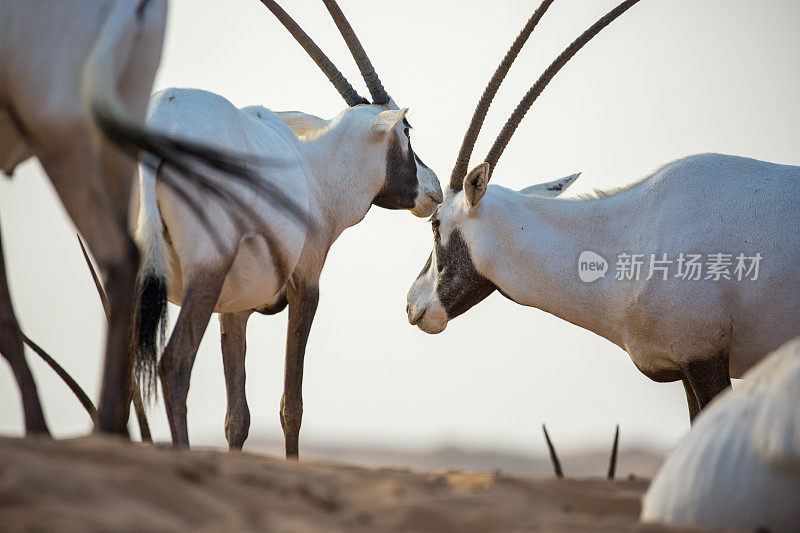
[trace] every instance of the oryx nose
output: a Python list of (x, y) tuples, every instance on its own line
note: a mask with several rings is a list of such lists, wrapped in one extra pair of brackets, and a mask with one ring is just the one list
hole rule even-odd
[(443, 200), (443, 195), (441, 191), (440, 190), (436, 190), (436, 191), (429, 192), (428, 195), (436, 204), (441, 204)]
[(409, 322), (412, 326), (417, 324), (421, 320), (425, 313), (426, 309), (422, 309), (421, 311), (412, 309), (410, 306), (407, 306), (407, 310), (408, 318)]

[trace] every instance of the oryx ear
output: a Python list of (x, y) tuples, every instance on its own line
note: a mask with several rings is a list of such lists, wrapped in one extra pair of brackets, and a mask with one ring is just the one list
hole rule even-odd
[(464, 179), (463, 184), (464, 195), (467, 203), (470, 207), (475, 206), (485, 194), (488, 186), (490, 166), (489, 163), (483, 162), (470, 171)]
[(383, 111), (376, 116), (374, 125), (373, 126), (373, 131), (380, 135), (383, 135), (393, 130), (397, 126), (399, 122), (403, 120), (409, 108), (403, 108), (401, 109), (396, 109)]
[(549, 182), (535, 185), (520, 190), (521, 193), (549, 197), (554, 197), (558, 196), (570, 186), (581, 174), (580, 172), (563, 178)]

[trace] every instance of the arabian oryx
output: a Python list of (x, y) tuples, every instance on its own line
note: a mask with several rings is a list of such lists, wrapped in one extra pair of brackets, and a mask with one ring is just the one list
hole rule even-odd
[[(127, 230), (128, 203), (136, 168), (132, 157), (143, 151), (157, 156), (163, 164), (195, 179), (191, 183), (209, 189), (210, 182), (201, 175), (207, 165), (226, 170), (239, 182), (261, 187), (248, 172), (246, 162), (239, 163), (235, 156), (149, 132), (141, 127), (155, 72), (160, 59), (167, 9), (166, 0), (0, 0), (0, 169), (9, 176), (17, 165), (32, 156), (37, 156), (61, 200), (104, 273), (110, 308), (98, 426), (100, 430), (126, 434), (130, 400), (129, 334), (139, 253)], [(9, 361), (20, 388), (27, 432), (48, 432), (33, 378), (25, 360), (22, 334), (12, 308), (3, 262), (0, 254), (0, 352)], [(188, 195), (187, 184), (172, 174), (164, 180), (178, 194)], [(279, 204), (291, 207), (291, 203), (272, 190)], [(223, 189), (217, 193), (230, 198)]]
[(179, 317), (157, 366), (174, 444), (188, 446), (186, 403), (192, 366), (204, 331), (213, 311), (220, 314), (223, 358), (228, 400), (225, 433), (231, 448), (241, 448), (249, 432), (250, 417), (245, 395), (245, 337), (247, 320), (252, 313), (274, 314), (289, 306), (284, 389), (280, 410), (287, 456), (297, 457), (302, 413), (302, 383), (305, 348), (317, 306), (319, 277), (330, 247), (344, 230), (362, 220), (372, 204), (389, 209), (408, 209), (421, 218), (430, 215), (443, 198), (437, 177), (412, 151), (405, 109), (398, 109), (383, 88), (351, 26), (334, 0), (324, 2), (359, 66), (372, 96), (371, 104), (358, 95), (322, 51), (274, 1), (262, 0), (331, 79), (349, 106), (330, 121), (300, 113), (275, 113), (261, 106), (238, 109), (221, 96), (199, 90), (170, 89), (156, 95), (149, 111), (148, 126), (197, 141), (212, 142), (231, 150), (246, 148), (279, 161), (281, 170), (263, 176), (307, 209), (309, 230), (285, 222), (286, 217), (254, 196), (249, 204), (252, 210), (273, 221), (276, 254), (270, 252), (265, 241), (237, 227), (225, 217), (219, 217), (215, 202), (197, 198), (228, 246), (224, 252), (213, 245), (208, 234), (197, 230), (197, 217), (172, 191), (156, 185), (156, 175), (152, 168), (141, 168), (138, 236), (143, 252), (142, 299), (139, 319), (137, 367), (145, 387), (154, 377), (167, 300), (181, 306)]
[(800, 397), (800, 337), (786, 344), (744, 374), (744, 382), (719, 396), (698, 418), (691, 430), (669, 455), (659, 470), (643, 499), (641, 521), (702, 528), (781, 532), (797, 531), (800, 520), (800, 409), (797, 402)]
[[(448, 323), (496, 290), (518, 304), (536, 307), (596, 333), (627, 351), (636, 366), (647, 376), (659, 382), (683, 380), (691, 419), (730, 382), (730, 376), (738, 377), (777, 346), (800, 332), (800, 228), (796, 222), (800, 207), (800, 168), (713, 153), (693, 156), (669, 163), (648, 177), (622, 190), (582, 199), (557, 198), (578, 175), (516, 191), (494, 185), (487, 187), (494, 166), (525, 113), (553, 75), (592, 35), (635, 2), (622, 3), (566, 49), (530, 89), (504, 127), (484, 162), (467, 174), (467, 164), (486, 110), (514, 56), (550, 2), (542, 2), (489, 84), (467, 132), (443, 202), (431, 219), (435, 243), (430, 258), (408, 293), (408, 320), (427, 333), (440, 333)], [(662, 259), (666, 253), (676, 263), (671, 271), (620, 279), (614, 272), (586, 282), (579, 277), (579, 258), (586, 251), (606, 262), (626, 253)], [(703, 270), (700, 279), (677, 277), (681, 254), (724, 255), (734, 264), (718, 279)], [(737, 258), (762, 258), (759, 271), (740, 281), (735, 274)], [(745, 262), (750, 272), (756, 259)]]

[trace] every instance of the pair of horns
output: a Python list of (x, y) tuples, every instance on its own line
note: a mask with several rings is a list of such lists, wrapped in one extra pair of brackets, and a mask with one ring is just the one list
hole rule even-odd
[[(296, 22), (273, 0), (260, 0), (270, 10), (315, 62), (344, 99), (350, 107), (370, 102), (358, 94), (358, 93), (333, 63)], [(384, 88), (355, 32), (335, 0), (322, 0), (325, 5), (346, 43), (362, 75), (375, 105), (387, 105), (390, 101), (390, 97)]]
[[(557, 478), (563, 478), (563, 472), (560, 461), (548, 433), (545, 425), (543, 423), (542, 427), (544, 435), (549, 452), (554, 471)], [(619, 439), (619, 426), (617, 423), (607, 474), (607, 479), (612, 480), (615, 478)]]
[[(490, 150), (485, 160), (489, 165), (490, 175), (508, 143), (522, 120), (536, 99), (559, 70), (590, 40), (619, 16), (640, 0), (626, 0), (598, 20), (566, 48), (550, 65), (533, 85), (520, 102), (504, 126)], [(450, 188), (457, 191), (462, 188), (464, 176), (467, 172), (471, 154), (491, 103), (501, 83), (521, 49), (548, 8), (554, 0), (544, 0), (534, 12), (506, 54), (487, 85), (475, 110), (471, 121), (463, 140), (450, 180)]]

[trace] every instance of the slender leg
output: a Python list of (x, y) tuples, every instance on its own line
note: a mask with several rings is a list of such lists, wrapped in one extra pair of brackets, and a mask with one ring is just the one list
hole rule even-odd
[(689, 381), (685, 378), (682, 379), (687, 399), (688, 407), (689, 411), (690, 423), (692, 423), (699, 412), (700, 408), (696, 397)]
[(137, 417), (142, 442), (147, 442), (152, 443), (152, 437), (146, 413), (146, 410), (139, 386), (134, 376), (132, 376), (131, 381), (132, 398), (136, 415)]
[(128, 435), (127, 426), (131, 403), (132, 367), (129, 340), (136, 276), (139, 260), (138, 250), (133, 242), (129, 240), (129, 252), (123, 259), (105, 269), (107, 273), (105, 286), (108, 297), (110, 314), (106, 345), (106, 350), (101, 393), (98, 408), (98, 427), (99, 431)]
[(43, 413), (34, 379), (25, 359), (22, 335), (13, 309), (6, 276), (2, 246), (0, 241), (0, 352), (9, 363), (15, 376), (21, 396), (26, 433), (38, 433), (49, 434)]
[(109, 310), (102, 384), (98, 408), (97, 430), (126, 435), (131, 397), (130, 390), (131, 364), (129, 334), (139, 257), (138, 249), (127, 230), (128, 198), (122, 191), (130, 191), (136, 163), (118, 156), (105, 165), (96, 157), (87, 132), (78, 136), (82, 126), (59, 124), (48, 129), (53, 136), (59, 135), (72, 141), (48, 148), (44, 141), (37, 153), (64, 206), (77, 227), (104, 276), (104, 287), (108, 298)]
[(699, 410), (701, 412), (713, 398), (731, 385), (728, 364), (728, 357), (723, 354), (719, 354), (714, 357), (692, 361), (682, 367), (685, 379), (690, 385), (696, 399)]
[(287, 291), (289, 310), (284, 386), (284, 391), (281, 401), (280, 415), (285, 438), (285, 446), (287, 458), (297, 459), (299, 455), (299, 433), (302, 420), (303, 407), (302, 396), (302, 384), (305, 349), (319, 298), (319, 292), (318, 285), (306, 285), (297, 282), (291, 283)]
[(251, 312), (246, 312), (220, 314), (221, 341), (227, 396), (227, 410), (225, 422), (225, 433), (230, 449), (241, 449), (249, 433), (250, 419), (250, 413), (246, 398), (245, 383), (246, 330), (247, 322)]
[(186, 402), (188, 395), (191, 372), (199, 346), (219, 296), (221, 288), (231, 263), (224, 267), (213, 271), (196, 274), (185, 291), (179, 317), (159, 363), (158, 370), (162, 385), (163, 394), (174, 445), (178, 447), (189, 447)]

